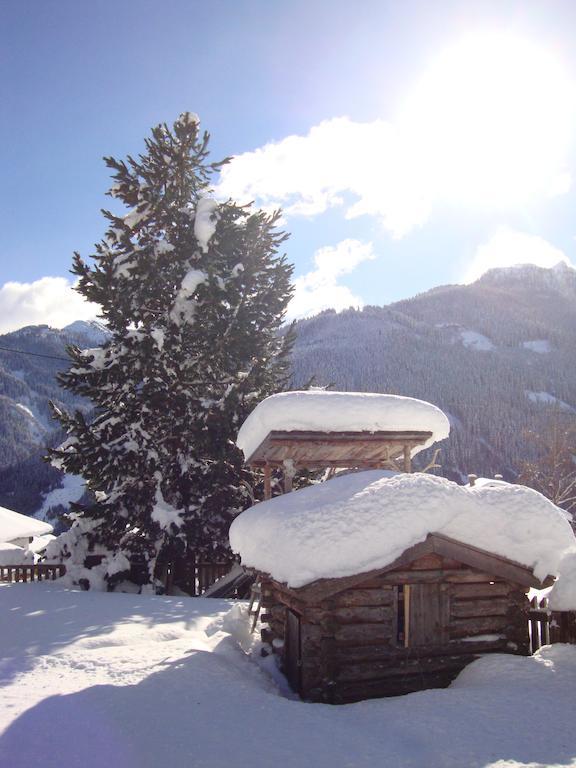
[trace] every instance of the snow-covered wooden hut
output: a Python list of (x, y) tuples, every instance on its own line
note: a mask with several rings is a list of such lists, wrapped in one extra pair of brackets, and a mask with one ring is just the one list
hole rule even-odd
[(284, 491), (291, 491), (292, 477), (300, 469), (339, 469), (344, 468), (367, 469), (381, 468), (396, 471), (411, 472), (411, 460), (417, 453), (448, 436), (450, 427), (448, 419), (442, 411), (432, 404), (412, 398), (383, 394), (336, 392), (320, 390), (282, 392), (260, 402), (239, 430), (237, 442), (244, 454), (247, 465), (264, 470), (266, 499), (271, 497), (270, 479), (272, 470), (279, 469), (284, 472)]
[(460, 486), (446, 479), (425, 474), (394, 474), (376, 470), (350, 474), (257, 504), (234, 520), (230, 533), (231, 548), (240, 554), (244, 565), (256, 570), (261, 580), (266, 628), (262, 637), (280, 654), (282, 666), (294, 690), (307, 700), (339, 703), (448, 685), (464, 666), (482, 654), (491, 652), (529, 654), (527, 590), (551, 584), (562, 553), (574, 545), (574, 533), (562, 512), (535, 490), (503, 483)]
[(15, 565), (34, 561), (34, 552), (29, 547), (36, 538), (37, 546), (39, 545), (39, 539), (44, 539), (51, 534), (54, 528), (50, 524), (0, 506), (0, 565)]

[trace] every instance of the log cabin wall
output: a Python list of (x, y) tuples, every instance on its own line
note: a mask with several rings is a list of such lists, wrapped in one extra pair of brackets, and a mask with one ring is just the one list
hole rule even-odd
[(529, 655), (529, 645), (526, 588), (433, 553), (420, 558), (401, 569), (386, 572), (313, 604), (299, 599), (298, 592), (271, 580), (263, 583), (263, 602), (268, 628), (263, 631), (263, 640), (272, 644), (274, 651), (281, 654), (282, 665), (292, 686), (305, 700), (334, 703), (345, 703), (369, 698), (403, 694), (426, 688), (446, 687), (466, 665), (484, 653), (501, 652)]

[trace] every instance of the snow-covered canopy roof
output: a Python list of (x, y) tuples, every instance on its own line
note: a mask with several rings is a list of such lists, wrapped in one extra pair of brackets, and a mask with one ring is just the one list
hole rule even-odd
[(248, 461), (270, 432), (277, 431), (362, 432), (398, 432), (419, 431), (432, 433), (430, 437), (411, 450), (412, 455), (447, 437), (450, 430), (449, 419), (439, 408), (427, 402), (407, 397), (385, 394), (338, 392), (319, 390), (278, 393), (260, 402), (241, 427), (237, 439), (237, 444)]
[(557, 573), (562, 553), (575, 546), (574, 534), (562, 511), (538, 492), (523, 486), (504, 484), (476, 487), (462, 486), (443, 478), (425, 474), (400, 474), (390, 477), (389, 473), (373, 470), (340, 476), (329, 481), (260, 503), (240, 515), (230, 527), (230, 542), (233, 550), (241, 555), (243, 564), (268, 573), (292, 587), (300, 587), (322, 578), (339, 578), (382, 568), (393, 562), (407, 549), (425, 540), (429, 533), (436, 533), (525, 565), (540, 580)]
[(48, 523), (36, 519), (13, 511), (0, 506), (0, 542), (9, 542), (18, 539), (45, 535), (53, 532), (53, 526)]

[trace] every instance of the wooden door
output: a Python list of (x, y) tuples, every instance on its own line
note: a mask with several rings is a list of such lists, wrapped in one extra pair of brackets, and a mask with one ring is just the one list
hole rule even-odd
[(412, 647), (436, 645), (442, 645), (448, 641), (449, 608), (449, 600), (444, 584), (415, 584), (409, 586), (409, 606), (408, 647)]
[(284, 654), (284, 672), (292, 688), (296, 693), (300, 693), (301, 685), (301, 633), (300, 616), (288, 608), (286, 610), (286, 632)]

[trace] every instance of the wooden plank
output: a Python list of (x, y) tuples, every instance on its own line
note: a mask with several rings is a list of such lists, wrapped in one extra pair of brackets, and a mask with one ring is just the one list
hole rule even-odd
[(407, 649), (410, 645), (412, 608), (411, 607), (411, 585), (404, 583), (402, 592), (403, 602), (404, 635), (403, 645)]
[(506, 630), (511, 622), (508, 616), (489, 616), (487, 617), (459, 619), (452, 619), (449, 629), (450, 634), (450, 638), (473, 637), (477, 635), (492, 634), (506, 634)]
[(407, 614), (409, 618), (409, 629), (407, 633), (408, 642), (406, 646), (412, 648), (424, 645), (443, 645), (447, 639), (447, 628), (449, 621), (448, 611), (449, 607), (447, 594), (440, 584), (412, 584), (409, 589), (410, 601), (410, 606)]
[(392, 677), (386, 677), (380, 680), (375, 680), (345, 683), (340, 683), (333, 687), (332, 698), (335, 703), (349, 703), (366, 699), (402, 695), (430, 688), (447, 688), (465, 665), (457, 664), (453, 667), (442, 671), (425, 675), (420, 674)]
[(530, 568), (495, 554), (490, 553), (470, 545), (436, 534), (430, 534), (433, 543), (434, 551), (439, 554), (454, 558), (475, 569), (494, 574), (505, 580), (530, 587), (543, 587), (544, 583), (535, 577)]
[(263, 468), (264, 474), (264, 499), (267, 500), (271, 499), (272, 495), (271, 486), (271, 469), (270, 464), (266, 463)]
[(354, 623), (358, 624), (369, 623), (379, 623), (384, 622), (388, 624), (392, 624), (392, 605), (386, 606), (363, 606), (341, 607), (334, 608), (327, 611), (319, 611), (316, 616), (321, 620), (325, 617), (333, 618), (337, 624), (349, 624)]
[(405, 444), (403, 447), (403, 468), (405, 473), (411, 473), (412, 470), (411, 465), (411, 450), (410, 445)]
[(464, 599), (483, 598), (507, 596), (515, 588), (507, 582), (483, 582), (481, 583), (451, 584), (449, 591), (450, 596), (455, 599)]
[(445, 567), (443, 559), (440, 555), (433, 553), (418, 558), (410, 563), (410, 570), (414, 571), (419, 570), (445, 570)]
[(365, 606), (392, 605), (395, 599), (393, 587), (380, 587), (373, 589), (354, 588), (348, 591), (339, 594), (330, 599), (331, 606), (338, 607)]
[(342, 645), (337, 642), (333, 652), (339, 664), (353, 663), (388, 660), (392, 663), (400, 663), (406, 659), (425, 657), (432, 658), (439, 656), (475, 655), (492, 652), (500, 652), (508, 650), (507, 645), (508, 641), (506, 637), (501, 636), (496, 639), (487, 641), (473, 641), (454, 639), (441, 646), (425, 646), (418, 648), (406, 649), (393, 644), (357, 645), (346, 644)]
[(354, 644), (373, 644), (390, 642), (392, 631), (392, 622), (384, 623), (368, 623), (362, 624), (340, 625), (335, 633), (335, 638), (340, 646), (347, 643)]
[(505, 616), (510, 609), (510, 602), (505, 598), (495, 598), (491, 599), (459, 600), (452, 600), (451, 605), (451, 616), (454, 618), (467, 618), (493, 616)]
[[(351, 448), (360, 446), (363, 450), (375, 449), (383, 453), (383, 445), (390, 444), (396, 449), (396, 454), (401, 454), (406, 444), (412, 447), (422, 444), (432, 436), (430, 431), (411, 431), (407, 432), (383, 431), (372, 432), (362, 431), (355, 432), (349, 431), (332, 432), (296, 431), (271, 431), (245, 462), (256, 467), (262, 466), (267, 462), (273, 465), (281, 464), (284, 458), (296, 459), (296, 451), (300, 449), (300, 462), (305, 461), (307, 456), (313, 459), (329, 457), (343, 449), (349, 454)], [(355, 459), (362, 459), (360, 455)]]
[(404, 676), (417, 674), (425, 675), (457, 667), (461, 669), (469, 663), (478, 658), (477, 654), (470, 653), (455, 655), (441, 655), (424, 658), (415, 658), (375, 660), (339, 665), (335, 678), (338, 682), (349, 681), (375, 680), (390, 677)]

